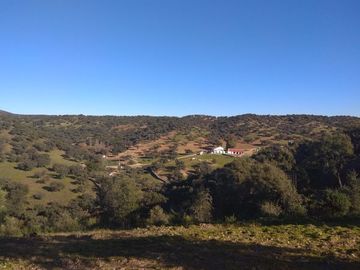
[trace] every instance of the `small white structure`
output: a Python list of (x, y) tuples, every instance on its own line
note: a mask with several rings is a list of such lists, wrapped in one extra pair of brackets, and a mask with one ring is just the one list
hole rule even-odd
[(225, 154), (226, 153), (224, 148), (222, 147), (217, 147), (213, 149), (212, 154)]

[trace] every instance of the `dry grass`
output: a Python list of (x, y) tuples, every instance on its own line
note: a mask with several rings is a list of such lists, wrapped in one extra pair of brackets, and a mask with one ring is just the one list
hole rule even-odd
[(186, 227), (168, 227), (137, 229), (125, 231), (98, 231), (83, 233), (45, 235), (29, 239), (5, 238), (0, 243), (0, 265), (5, 269), (206, 269), (337, 269), (360, 269), (360, 229), (356, 227), (339, 227), (304, 225), (263, 226), (249, 224), (247, 225), (203, 225)]

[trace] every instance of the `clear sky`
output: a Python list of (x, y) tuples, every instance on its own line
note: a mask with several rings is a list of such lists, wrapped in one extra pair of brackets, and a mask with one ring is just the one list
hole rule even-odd
[(125, 115), (183, 115), (192, 114), (233, 115), (246, 113), (271, 114), (307, 113), (333, 115), (360, 115), (360, 0), (354, 0), (215, 0), (0, 0), (0, 109), (18, 113)]

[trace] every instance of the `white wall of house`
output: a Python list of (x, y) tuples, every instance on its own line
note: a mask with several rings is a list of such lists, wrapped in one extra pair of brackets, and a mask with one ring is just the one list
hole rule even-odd
[(212, 152), (212, 154), (225, 154), (226, 153), (224, 148), (222, 147), (216, 147), (218, 148), (214, 148)]

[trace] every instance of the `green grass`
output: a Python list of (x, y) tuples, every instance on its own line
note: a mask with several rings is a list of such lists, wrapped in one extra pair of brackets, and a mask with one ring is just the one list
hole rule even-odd
[(207, 154), (203, 154), (205, 155), (198, 155), (193, 157), (181, 159), (184, 161), (186, 167), (188, 168), (192, 168), (196, 165), (202, 162), (208, 162), (212, 164), (214, 168), (220, 168), (227, 164), (232, 162), (233, 161), (238, 158), (224, 155)]
[(57, 150), (53, 150), (48, 153), (50, 155), (51, 161), (51, 167), (54, 164), (63, 164), (69, 166), (78, 164), (76, 162), (68, 160), (63, 158), (64, 152), (60, 150), (56, 149)]
[(101, 230), (83, 233), (61, 234), (50, 234), (28, 239), (5, 238), (0, 241), (0, 266), (5, 269), (137, 269), (270, 269), (359, 269), (360, 263), (360, 229), (356, 227), (338, 227), (306, 225), (290, 225), (262, 226), (254, 224), (232, 225), (208, 225), (204, 224), (187, 227), (153, 227), (121, 231)]
[[(19, 183), (27, 185), (29, 189), (28, 197), (30, 204), (46, 204), (49, 202), (57, 202), (61, 204), (66, 204), (70, 200), (76, 197), (76, 194), (71, 191), (73, 189), (77, 186), (72, 184), (74, 180), (67, 177), (63, 179), (57, 179), (51, 178), (48, 182), (43, 184), (35, 182), (39, 179), (33, 178), (34, 173), (38, 171), (46, 170), (48, 175), (52, 175), (53, 173), (43, 168), (36, 168), (30, 171), (25, 171), (16, 169), (16, 163), (4, 162), (0, 164), (0, 178), (7, 179)], [(49, 192), (43, 188), (47, 186), (52, 182), (56, 181), (61, 181), (65, 186), (64, 190), (57, 192)], [(34, 200), (32, 196), (39, 193), (43, 194), (43, 198), (40, 200)]]
[(174, 141), (177, 142), (187, 142), (186, 136), (185, 134), (177, 133), (173, 138)]
[[(67, 204), (69, 201), (77, 196), (72, 190), (76, 188), (76, 185), (72, 184), (74, 180), (68, 177), (61, 179), (55, 179), (55, 175), (47, 168), (35, 168), (30, 171), (25, 171), (16, 169), (17, 163), (6, 162), (2, 162), (0, 165), (0, 178), (6, 179), (27, 185), (29, 189), (28, 199), (30, 204), (46, 204), (50, 202), (56, 202), (62, 204)], [(51, 163), (49, 168), (56, 163), (67, 165), (70, 166), (78, 163), (71, 161), (67, 160), (62, 157), (63, 152), (59, 150), (54, 150), (49, 153), (51, 159)], [(61, 181), (65, 186), (65, 188), (59, 192), (49, 192), (43, 188), (47, 186), (52, 182), (56, 181)], [(45, 170), (51, 178), (47, 183), (37, 183), (37, 179), (33, 177), (36, 172)], [(40, 200), (35, 200), (32, 195), (39, 194), (40, 192), (44, 197)]]

